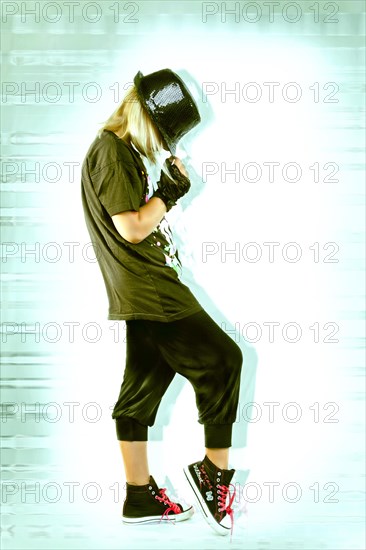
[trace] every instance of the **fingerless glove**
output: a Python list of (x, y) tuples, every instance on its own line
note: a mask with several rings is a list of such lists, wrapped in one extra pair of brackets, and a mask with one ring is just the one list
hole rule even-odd
[(162, 169), (157, 190), (153, 193), (152, 197), (156, 196), (162, 199), (165, 204), (168, 212), (176, 203), (176, 201), (189, 191), (191, 184), (189, 178), (182, 174), (178, 167), (167, 159), (165, 164), (173, 180), (167, 177)]

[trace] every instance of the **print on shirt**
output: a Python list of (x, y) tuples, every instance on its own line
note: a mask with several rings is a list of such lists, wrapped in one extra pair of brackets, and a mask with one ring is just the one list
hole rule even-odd
[[(158, 246), (163, 253), (165, 257), (165, 265), (171, 267), (177, 272), (179, 277), (182, 273), (182, 268), (181, 263), (179, 259), (176, 245), (174, 242), (172, 233), (167, 221), (164, 217), (160, 223), (157, 227), (153, 232), (154, 243), (157, 248)], [(161, 242), (161, 234), (165, 237), (166, 242), (164, 243)]]
[[(176, 245), (169, 225), (165, 217), (164, 217), (152, 233), (153, 239), (154, 242), (150, 244), (156, 247), (164, 254), (165, 260), (165, 265), (170, 267), (177, 272), (178, 276), (182, 276), (182, 265), (178, 256), (177, 246)], [(151, 178), (147, 174), (148, 185), (149, 189), (151, 184)], [(145, 202), (148, 202), (149, 198), (149, 194), (145, 194)]]

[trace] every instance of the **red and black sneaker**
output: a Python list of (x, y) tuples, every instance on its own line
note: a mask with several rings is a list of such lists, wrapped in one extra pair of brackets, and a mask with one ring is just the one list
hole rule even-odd
[[(221, 535), (226, 535), (233, 530), (233, 517), (234, 513), (231, 507), (235, 496), (235, 486), (230, 483), (235, 471), (234, 469), (228, 470), (219, 468), (211, 462), (206, 455), (204, 460), (193, 463), (183, 469), (190, 486), (194, 493), (200, 510), (208, 523), (215, 531)], [(230, 494), (230, 485), (234, 489), (233, 494)]]
[(172, 502), (166, 494), (166, 488), (159, 489), (152, 475), (150, 478), (150, 484), (139, 486), (126, 483), (126, 497), (123, 505), (122, 520), (124, 523), (135, 524), (142, 524), (165, 520), (173, 521), (174, 522), (187, 520), (193, 515), (194, 511), (193, 507)]

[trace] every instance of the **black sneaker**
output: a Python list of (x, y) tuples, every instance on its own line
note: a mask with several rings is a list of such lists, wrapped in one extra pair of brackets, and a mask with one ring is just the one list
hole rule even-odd
[(176, 521), (183, 521), (190, 518), (193, 514), (194, 510), (192, 506), (187, 506), (172, 502), (165, 493), (167, 488), (159, 489), (153, 477), (154, 476), (150, 476), (150, 483), (142, 486), (137, 486), (126, 483), (126, 496), (123, 507), (122, 516), (122, 522), (132, 524), (142, 524), (165, 520)]
[[(231, 506), (235, 496), (235, 491), (235, 486), (230, 483), (235, 471), (234, 469), (228, 470), (219, 468), (212, 463), (206, 455), (204, 460), (191, 464), (183, 469), (186, 477), (195, 495), (199, 508), (207, 522), (215, 531), (221, 535), (227, 535), (233, 528), (233, 510)], [(232, 496), (229, 491), (229, 486), (234, 488)], [(229, 496), (229, 501), (227, 505), (226, 501)]]

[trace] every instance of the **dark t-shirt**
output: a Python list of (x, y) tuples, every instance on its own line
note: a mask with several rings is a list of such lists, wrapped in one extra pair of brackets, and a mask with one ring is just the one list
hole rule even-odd
[(139, 243), (133, 244), (123, 238), (116, 229), (111, 216), (118, 213), (129, 210), (137, 211), (149, 200), (148, 177), (145, 166), (139, 153), (129, 144), (120, 138), (112, 131), (104, 130), (99, 139), (98, 135), (91, 144), (82, 165), (81, 184), (81, 191), (85, 220), (104, 280), (109, 301), (108, 320), (144, 319), (168, 322), (180, 319), (203, 309), (188, 287), (180, 279), (182, 267), (169, 225), (165, 217), (161, 221), (153, 232)]

